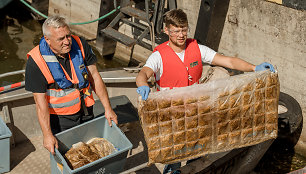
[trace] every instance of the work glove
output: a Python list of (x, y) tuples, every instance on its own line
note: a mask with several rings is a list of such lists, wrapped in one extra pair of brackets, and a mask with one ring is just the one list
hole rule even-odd
[(136, 92), (142, 96), (142, 100), (147, 100), (148, 96), (150, 92), (150, 88), (147, 86), (142, 86), (138, 87), (136, 91), (138, 91)]
[(275, 70), (273, 66), (274, 65), (272, 65), (269, 63), (265, 62), (261, 64), (256, 66), (255, 69), (255, 71), (262, 71), (268, 69), (272, 72), (275, 72)]

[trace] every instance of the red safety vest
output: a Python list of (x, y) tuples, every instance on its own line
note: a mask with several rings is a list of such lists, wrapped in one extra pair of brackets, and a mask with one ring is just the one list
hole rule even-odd
[[(57, 115), (69, 115), (77, 113), (81, 108), (81, 97), (80, 93), (79, 89), (72, 88), (65, 89), (47, 89), (47, 96), (46, 98), (49, 105), (49, 113)], [(42, 73), (46, 79), (49, 84), (56, 83), (46, 63), (39, 50), (39, 45), (34, 48), (27, 54), (27, 58), (31, 56), (40, 69)], [(83, 91), (85, 104), (87, 107), (92, 106), (95, 102), (92, 94), (92, 90), (89, 84), (86, 88), (80, 89)], [(73, 64), (69, 55), (70, 64), (72, 76), (72, 80), (63, 67), (61, 66), (65, 74), (66, 78), (74, 84), (78, 84), (79, 82)], [(83, 59), (84, 61), (85, 57), (84, 50), (81, 41), (79, 37), (72, 35), (72, 36), (77, 42), (82, 53)]]
[(198, 83), (201, 77), (203, 68), (202, 65), (201, 54), (196, 40), (192, 39), (187, 39), (184, 59), (184, 63), (180, 59), (170, 46), (167, 46), (168, 42), (161, 44), (154, 49), (154, 51), (158, 50), (161, 55), (162, 60), (163, 64), (163, 72), (161, 78), (156, 82), (158, 91), (166, 89), (171, 89), (177, 87), (182, 87), (189, 86), (195, 83)]

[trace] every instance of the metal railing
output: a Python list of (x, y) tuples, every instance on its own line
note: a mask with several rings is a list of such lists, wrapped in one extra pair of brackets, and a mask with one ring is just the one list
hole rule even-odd
[[(0, 88), (0, 94), (4, 92), (8, 91), (12, 89), (20, 87), (24, 87), (25, 85), (25, 81), (21, 81), (23, 82), (20, 82), (8, 85), (1, 87)], [(0, 78), (6, 77), (8, 76), (20, 74), (24, 74), (25, 72), (25, 70), (17, 70), (19, 71), (7, 72), (9, 73), (0, 74)]]

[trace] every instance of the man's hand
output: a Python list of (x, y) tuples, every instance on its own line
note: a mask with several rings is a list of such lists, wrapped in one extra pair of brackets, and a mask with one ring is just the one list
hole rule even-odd
[(117, 117), (116, 113), (111, 109), (107, 111), (105, 111), (105, 116), (109, 124), (109, 126), (112, 126), (112, 122), (110, 121), (114, 121), (116, 125), (117, 123), (118, 125)]
[(274, 65), (272, 65), (269, 63), (265, 62), (261, 64), (256, 66), (255, 69), (255, 71), (262, 71), (268, 69), (272, 72), (275, 72), (275, 70), (273, 66)]
[(142, 96), (142, 100), (147, 100), (148, 96), (150, 92), (150, 88), (147, 86), (141, 86), (137, 88), (137, 93), (141, 95)]
[(49, 135), (44, 135), (43, 142), (44, 147), (50, 152), (54, 155), (55, 153), (55, 151), (54, 147), (58, 149), (58, 142), (56, 138), (51, 134)]

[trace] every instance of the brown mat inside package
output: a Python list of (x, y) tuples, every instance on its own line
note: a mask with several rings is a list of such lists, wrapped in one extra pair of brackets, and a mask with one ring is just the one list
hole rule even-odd
[(151, 93), (146, 101), (142, 101), (140, 97), (138, 109), (145, 138), (148, 148), (149, 164), (156, 163), (172, 163), (203, 156), (206, 154), (221, 152), (252, 145), (260, 143), (269, 139), (276, 138), (277, 134), (278, 113), (279, 85), (278, 74), (266, 71), (250, 73), (239, 75), (217, 80), (202, 84)]
[(77, 144), (72, 145), (72, 148), (68, 150), (65, 154), (65, 158), (66, 158), (68, 164), (72, 170), (76, 169), (85, 165), (92, 162), (109, 155), (116, 151), (114, 145), (107, 140), (103, 138), (91, 138), (87, 143), (81, 142), (75, 143)]

